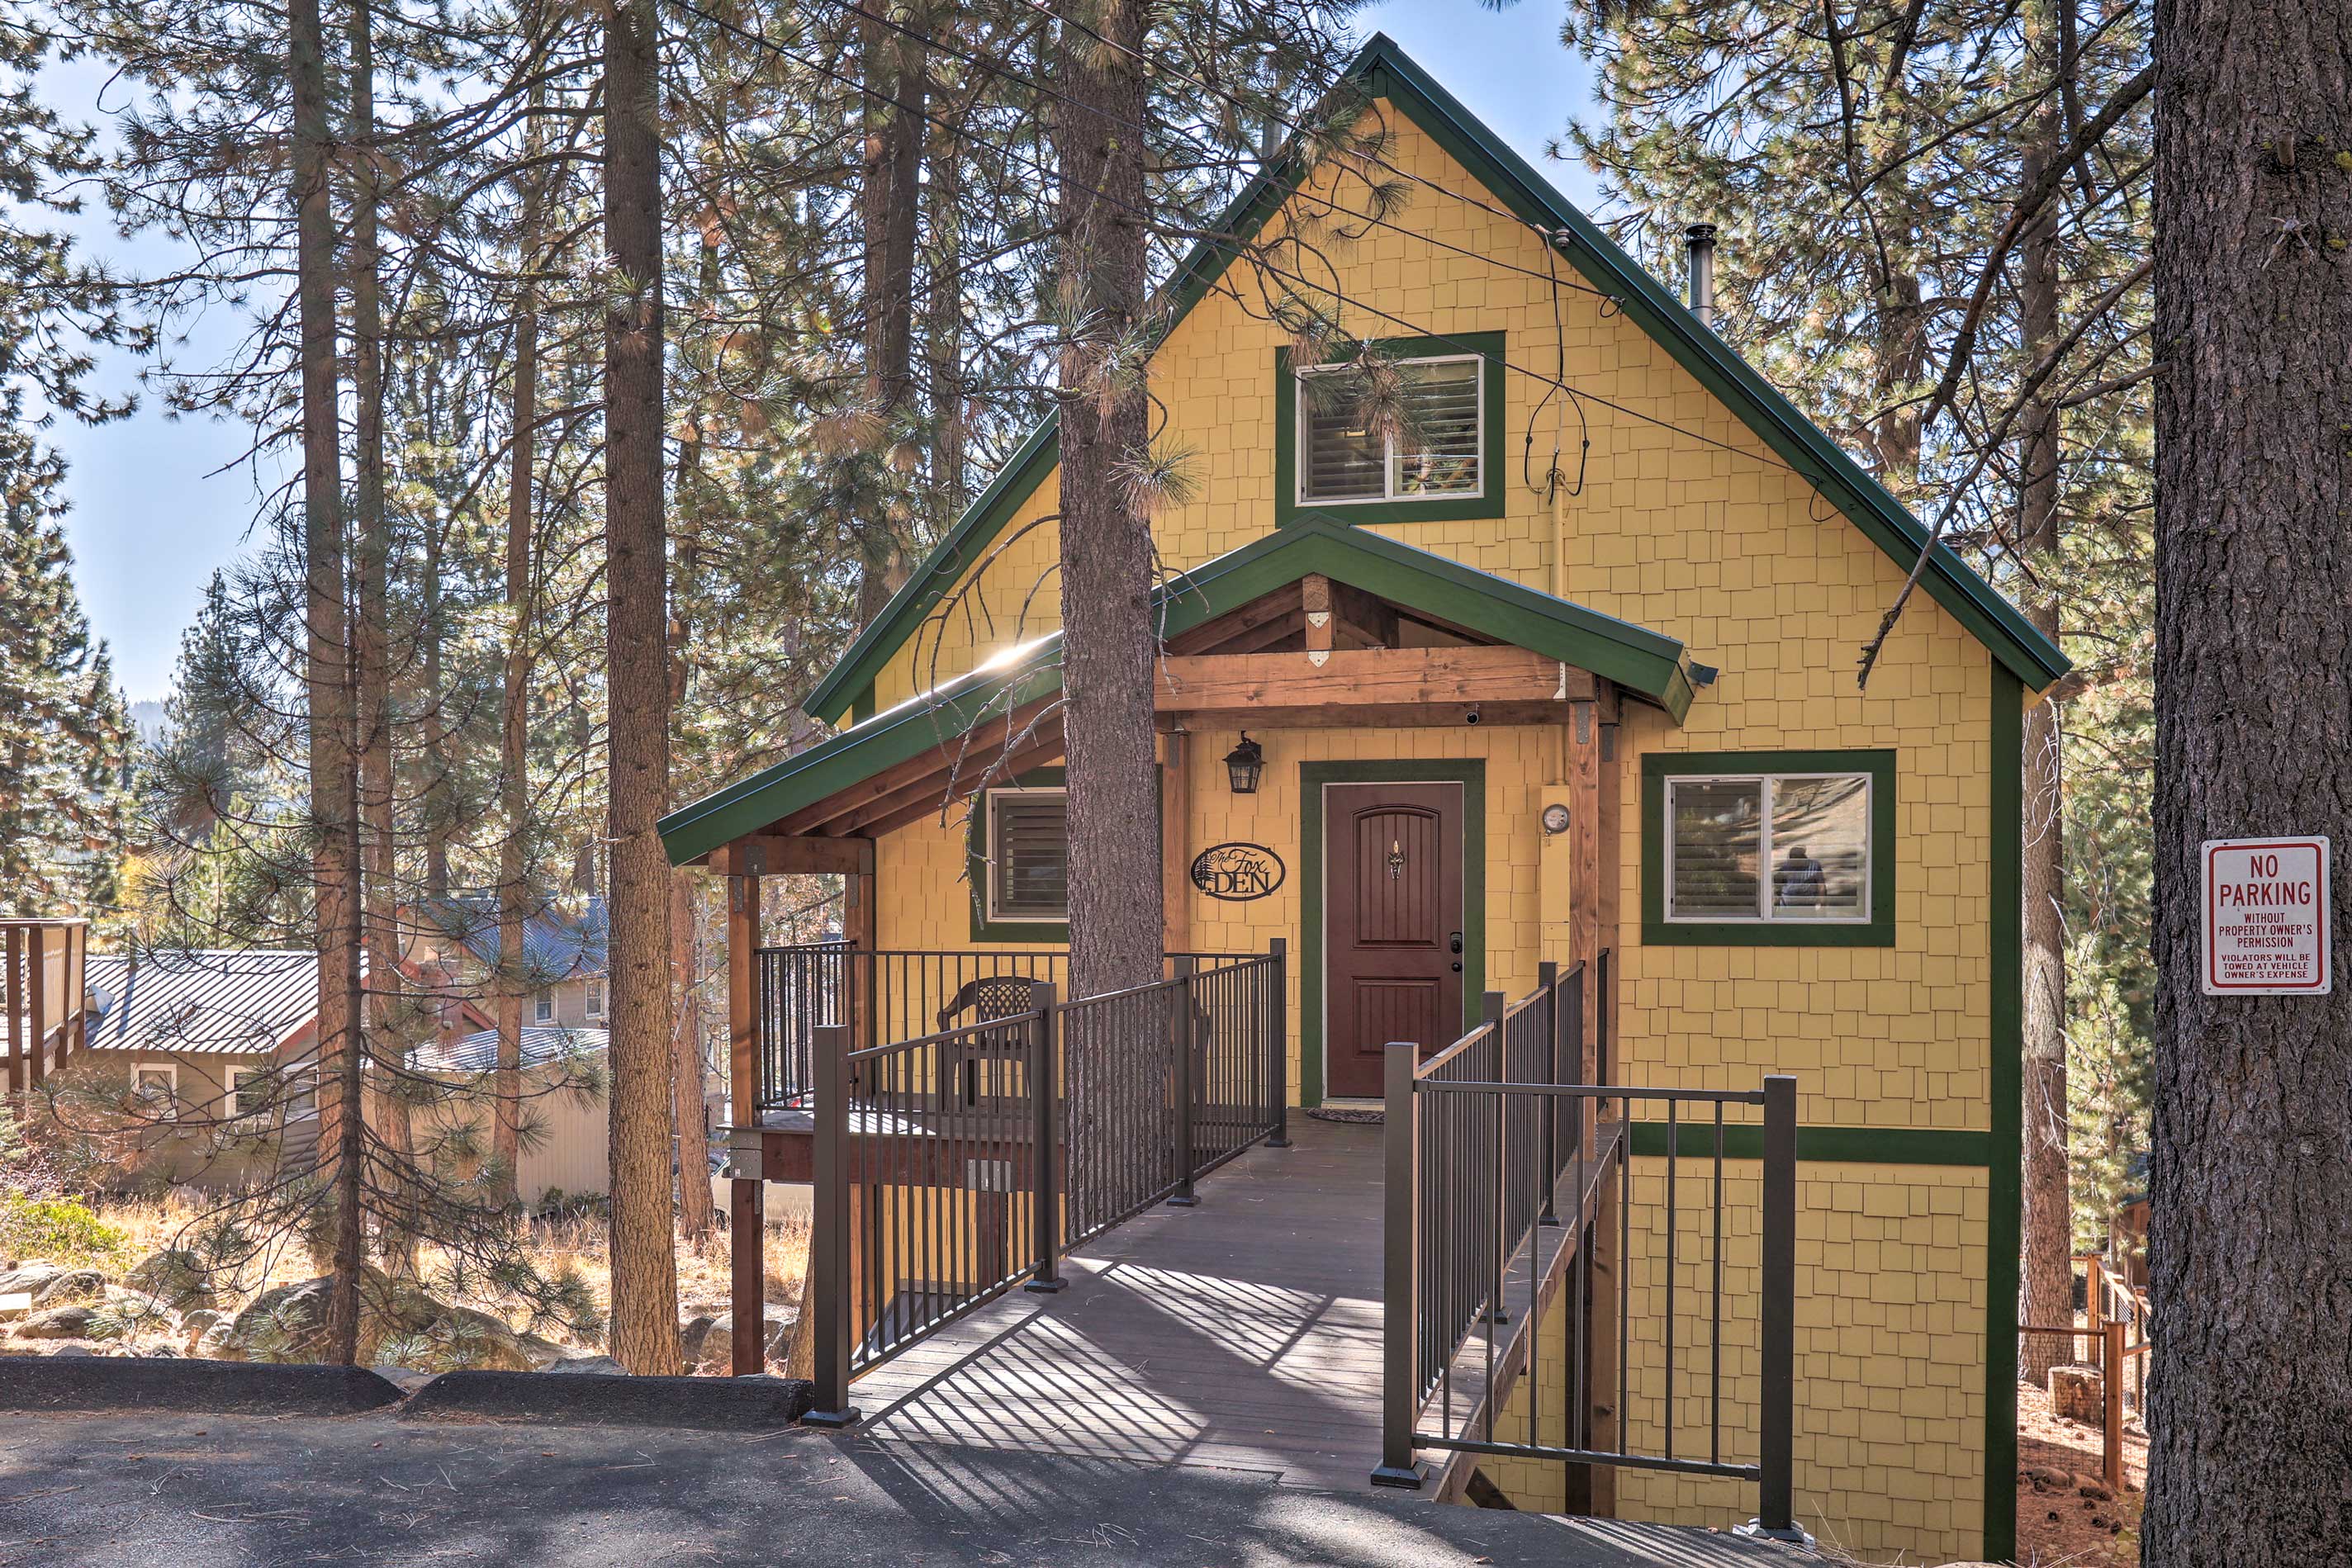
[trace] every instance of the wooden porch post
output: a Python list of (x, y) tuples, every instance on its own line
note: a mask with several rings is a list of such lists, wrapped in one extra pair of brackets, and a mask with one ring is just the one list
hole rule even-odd
[(764, 1176), (759, 1135), (757, 951), (760, 940), (761, 880), (757, 874), (729, 875), (725, 925), (730, 1053), (730, 1223), (732, 1330), (730, 1361), (734, 1376), (764, 1372)]
[(24, 1013), (26, 1001), (21, 990), (25, 946), (22, 925), (10, 925), (5, 927), (5, 972), (0, 972), (0, 1008), (5, 1008), (8, 1038), (7, 1092), (13, 1096), (26, 1090), (24, 1058)]
[(31, 925), (27, 971), (27, 1007), (31, 1051), (29, 1087), (39, 1089), (46, 1079), (48, 1022), (47, 962), (47, 925), (37, 923)]
[(867, 1049), (879, 1042), (874, 1032), (877, 988), (880, 979), (879, 959), (874, 956), (877, 948), (876, 877), (871, 862), (863, 872), (844, 876), (845, 935), (853, 952), (846, 964), (845, 977), (849, 993), (850, 1049)]
[(1190, 924), (1189, 841), (1190, 801), (1187, 733), (1180, 729), (1162, 733), (1161, 829), (1163, 873), (1164, 953), (1191, 952), (1193, 946)]
[[(1621, 1056), (1613, 1033), (1620, 1015), (1617, 996), (1623, 955), (1620, 939), (1621, 844), (1624, 774), (1614, 688), (1604, 685), (1591, 713), (1591, 743), (1580, 749), (1575, 778), (1588, 792), (1579, 818), (1593, 824), (1591, 855), (1582, 881), (1591, 919), (1582, 1018), (1581, 1071), (1586, 1083), (1600, 1082), (1602, 1062), (1618, 1072)], [(1591, 1449), (1613, 1449), (1620, 1431), (1615, 1393), (1620, 1375), (1618, 1347), (1622, 1259), (1619, 1245), (1621, 1184), (1603, 1179), (1596, 1202), (1591, 1244), (1591, 1295), (1583, 1354), (1587, 1367), (1585, 1422)], [(1616, 1468), (1598, 1465), (1584, 1468), (1589, 1490), (1582, 1501), (1592, 1517), (1615, 1517)], [(1587, 1101), (1588, 1135), (1597, 1134), (1600, 1103)], [(1629, 1144), (1620, 1145), (1620, 1157), (1631, 1157)]]

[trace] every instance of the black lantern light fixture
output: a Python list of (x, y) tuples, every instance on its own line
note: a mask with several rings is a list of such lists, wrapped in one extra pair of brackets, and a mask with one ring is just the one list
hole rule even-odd
[(1239, 744), (1223, 758), (1228, 768), (1232, 792), (1238, 795), (1255, 794), (1265, 762), (1263, 747), (1244, 732)]

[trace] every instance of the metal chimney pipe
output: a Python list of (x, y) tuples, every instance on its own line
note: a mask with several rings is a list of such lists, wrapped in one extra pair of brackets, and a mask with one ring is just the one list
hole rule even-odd
[(1686, 230), (1688, 261), (1688, 301), (1690, 309), (1699, 321), (1712, 329), (1715, 319), (1714, 256), (1717, 233), (1716, 225), (1706, 223), (1689, 225)]

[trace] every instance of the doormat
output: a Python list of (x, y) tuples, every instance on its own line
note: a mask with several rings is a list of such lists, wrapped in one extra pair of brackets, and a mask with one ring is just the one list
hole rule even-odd
[(1310, 1118), (1333, 1123), (1355, 1124), (1383, 1124), (1385, 1113), (1378, 1110), (1342, 1108), (1318, 1108), (1308, 1109), (1305, 1113)]

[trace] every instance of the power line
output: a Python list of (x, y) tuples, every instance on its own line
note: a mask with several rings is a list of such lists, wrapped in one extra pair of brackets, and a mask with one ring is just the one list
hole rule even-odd
[[(1353, 299), (1336, 287), (1278, 267), (1223, 236), (1202, 231), (1192, 236), (1274, 277), (1329, 296), (1342, 304), (1467, 355), (1492, 358), (1507, 371), (1644, 423), (1797, 476), (1819, 491), (1821, 482), (1774, 455), (1759, 454), (1616, 402), (1406, 318)], [(1041, 176), (1076, 189), (1157, 227), (1153, 214), (1097, 187), (1069, 181), (1064, 173), (1033, 157), (976, 135), (919, 107), (795, 53), (761, 33), (749, 30), (701, 8), (691, 0), (673, 0), (682, 9), (727, 32), (853, 90), (908, 113), (961, 140), (1023, 165)]]

